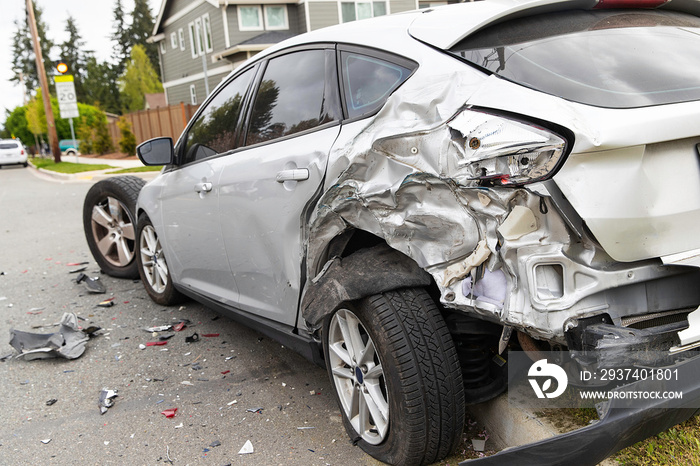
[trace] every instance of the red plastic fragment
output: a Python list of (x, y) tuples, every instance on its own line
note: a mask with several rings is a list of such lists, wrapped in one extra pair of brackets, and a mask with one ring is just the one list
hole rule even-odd
[(202, 334), (203, 337), (219, 337), (220, 334), (218, 333), (213, 333), (209, 334)]
[(230, 373), (230, 370), (226, 370), (220, 373), (224, 375)]
[(185, 323), (183, 322), (179, 322), (175, 327), (174, 325), (173, 330), (176, 332), (182, 331), (185, 327)]
[(178, 408), (171, 408), (163, 411), (160, 413), (166, 416), (166, 418), (171, 418), (175, 417)]
[(156, 342), (148, 342), (147, 341), (146, 346), (163, 346), (167, 344), (167, 341), (158, 341)]

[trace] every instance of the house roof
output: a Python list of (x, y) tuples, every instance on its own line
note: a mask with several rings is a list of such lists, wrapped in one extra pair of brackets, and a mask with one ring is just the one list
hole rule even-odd
[(167, 106), (165, 93), (146, 93), (145, 95), (146, 105), (146, 109), (150, 108), (165, 107)]
[(216, 61), (236, 54), (242, 52), (256, 52), (261, 51), (273, 45), (297, 35), (295, 33), (275, 31), (270, 31), (256, 36), (227, 49), (213, 56)]

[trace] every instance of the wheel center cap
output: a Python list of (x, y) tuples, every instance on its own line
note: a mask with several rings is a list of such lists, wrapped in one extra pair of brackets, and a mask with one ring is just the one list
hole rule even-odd
[(355, 368), (355, 373), (356, 379), (359, 384), (362, 384), (363, 382), (363, 374), (360, 368), (358, 367)]

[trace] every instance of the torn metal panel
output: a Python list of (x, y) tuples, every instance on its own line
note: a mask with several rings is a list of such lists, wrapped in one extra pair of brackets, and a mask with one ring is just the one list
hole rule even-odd
[(340, 303), (353, 301), (368, 296), (404, 287), (421, 287), (430, 285), (430, 276), (408, 257), (383, 244), (375, 247), (361, 250), (344, 258), (336, 257), (329, 261), (320, 274), (312, 280), (304, 296), (302, 303), (302, 312), (311, 328), (317, 328), (321, 325), (323, 317), (334, 310)]
[(64, 313), (60, 323), (59, 331), (51, 334), (38, 334), (11, 329), (10, 333), (11, 337), (10, 344), (20, 353), (18, 357), (23, 357), (28, 360), (53, 358), (58, 357), (73, 359), (80, 357), (85, 350), (85, 346), (90, 337), (79, 329), (77, 316), (73, 313)]

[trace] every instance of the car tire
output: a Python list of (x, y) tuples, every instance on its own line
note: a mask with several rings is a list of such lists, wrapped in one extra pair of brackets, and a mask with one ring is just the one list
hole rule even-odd
[(174, 288), (163, 250), (161, 241), (149, 217), (145, 214), (140, 214), (138, 221), (138, 225), (136, 234), (138, 249), (136, 256), (140, 276), (146, 290), (151, 299), (158, 304), (167, 306), (180, 303), (184, 300), (184, 296)]
[(83, 226), (88, 245), (95, 260), (104, 273), (113, 277), (122, 278), (137, 278), (139, 275), (135, 258), (135, 251), (136, 243), (135, 239), (136, 225), (135, 207), (138, 194), (146, 181), (133, 176), (121, 176), (103, 180), (93, 185), (87, 193), (83, 207)]
[(24, 166), (22, 167), (26, 167), (24, 168), (28, 167), (28, 162), (24, 162), (22, 165)]
[(422, 289), (404, 289), (375, 295), (341, 307), (324, 321), (323, 339), (327, 368), (336, 400), (339, 404), (345, 428), (353, 441), (374, 458), (389, 464), (414, 465), (434, 463), (449, 455), (459, 444), (464, 423), (465, 405), (461, 368), (453, 341), (443, 318), (431, 297)]

